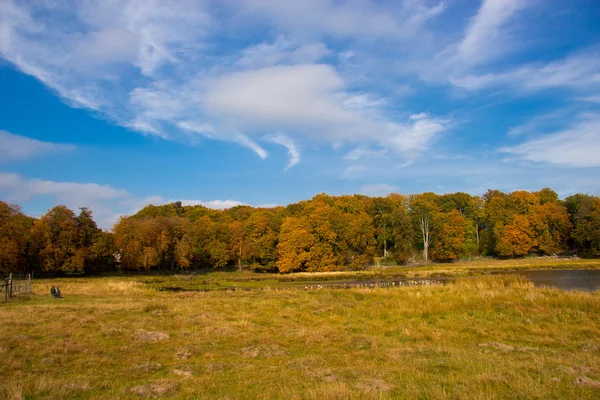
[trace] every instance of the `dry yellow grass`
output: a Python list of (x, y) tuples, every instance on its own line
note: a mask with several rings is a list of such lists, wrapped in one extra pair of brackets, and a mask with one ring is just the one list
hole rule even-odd
[[(34, 295), (0, 306), (0, 380), (0, 399), (132, 399), (148, 397), (246, 399), (401, 399), (584, 398), (600, 397), (600, 390), (594, 384), (600, 380), (600, 293), (570, 292), (535, 288), (528, 282), (516, 276), (490, 276), (460, 279), (448, 286), (377, 289), (179, 293), (163, 293), (149, 289), (136, 278), (85, 278), (36, 281)], [(59, 284), (66, 298), (53, 301), (47, 292), (51, 285)]]

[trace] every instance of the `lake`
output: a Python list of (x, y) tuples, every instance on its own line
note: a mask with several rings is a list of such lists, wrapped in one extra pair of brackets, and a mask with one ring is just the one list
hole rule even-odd
[(545, 286), (554, 287), (565, 290), (575, 290), (594, 291), (600, 289), (600, 270), (538, 270), (517, 272), (533, 282), (535, 286)]

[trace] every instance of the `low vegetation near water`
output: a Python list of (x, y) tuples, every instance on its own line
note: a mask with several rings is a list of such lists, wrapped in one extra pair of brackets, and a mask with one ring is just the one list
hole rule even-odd
[(174, 275), (159, 274), (155, 275), (129, 276), (129, 279), (143, 283), (152, 288), (161, 291), (201, 291), (243, 289), (275, 289), (304, 288), (308, 285), (346, 283), (344, 282), (390, 281), (418, 279), (452, 279), (457, 277), (506, 273), (526, 270), (571, 269), (600, 269), (600, 260), (594, 259), (570, 259), (547, 257), (538, 257), (523, 259), (504, 260), (484, 259), (443, 264), (436, 263), (408, 266), (374, 266), (362, 271), (350, 271), (301, 273), (289, 274), (264, 273), (258, 274), (247, 271), (214, 271), (210, 270), (181, 272)]
[[(0, 398), (94, 399), (183, 398), (258, 399), (317, 399), (458, 398), (465, 399), (502, 398), (579, 399), (600, 397), (600, 293), (572, 292), (535, 288), (521, 277), (509, 275), (462, 277), (447, 285), (384, 289), (176, 292), (162, 292), (139, 277), (78, 278), (35, 281), (33, 295), (0, 305), (0, 357)], [(59, 285), (66, 298), (54, 301), (47, 293), (50, 285)], [(182, 277), (174, 276), (162, 279), (177, 281)]]

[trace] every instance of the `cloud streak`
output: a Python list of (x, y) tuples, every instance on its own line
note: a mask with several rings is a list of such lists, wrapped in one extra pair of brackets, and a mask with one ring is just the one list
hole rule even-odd
[[(135, 131), (169, 140), (193, 142), (195, 136), (231, 142), (250, 148), (262, 159), (268, 156), (260, 141), (284, 130), (288, 139), (284, 145), (290, 155), (289, 168), (300, 161), (296, 143), (349, 143), (368, 142), (372, 132), (384, 132), (395, 137), (392, 141), (382, 140), (381, 134), (373, 139), (401, 150), (415, 137), (403, 127), (410, 122), (401, 116), (386, 116), (385, 102), (358, 103), (354, 100), (381, 97), (349, 86), (334, 64), (322, 62), (334, 52), (323, 40), (330, 35), (359, 41), (382, 39), (407, 40), (416, 36), (430, 20), (439, 16), (445, 10), (441, 3), (427, 6), (419, 1), (404, 1), (389, 9), (367, 1), (350, 1), (341, 6), (333, 1), (311, 1), (310, 6), (303, 2), (244, 1), (236, 8), (226, 4), (222, 13), (215, 14), (214, 3), (180, 0), (169, 3), (137, 0), (95, 2), (90, 0), (73, 3), (23, 3), (7, 0), (0, 11), (0, 54), (23, 72), (35, 77), (54, 90), (73, 106), (94, 110), (114, 122)], [(211, 36), (225, 35), (227, 28), (242, 16), (252, 25), (271, 25), (282, 30), (275, 40), (264, 40), (239, 49), (216, 48)], [(304, 36), (306, 30), (313, 30), (315, 35)], [(411, 146), (411, 152), (416, 152), (418, 146)]]
[(37, 140), (18, 135), (5, 131), (0, 130), (0, 161), (5, 163), (15, 161), (27, 160), (45, 155), (55, 154), (69, 152), (75, 150), (75, 146), (66, 144), (56, 144)]
[(563, 130), (547, 134), (543, 136), (529, 140), (515, 146), (507, 146), (500, 149), (500, 151), (514, 156), (522, 160), (537, 163), (545, 163), (568, 167), (600, 167), (600, 116), (584, 116), (580, 121)]
[[(88, 207), (93, 211), (95, 220), (102, 229), (111, 229), (121, 216), (133, 214), (149, 204), (161, 205), (173, 202), (178, 200), (167, 200), (161, 196), (139, 197), (126, 190), (116, 188), (110, 185), (103, 185), (94, 183), (62, 182), (58, 181), (26, 178), (18, 174), (6, 172), (0, 172), (0, 196), (3, 200), (27, 205), (32, 202), (41, 202), (45, 199), (51, 199), (51, 204), (62, 204), (77, 212), (80, 207)], [(196, 200), (185, 199), (180, 200), (184, 206), (201, 205), (208, 208), (221, 210), (248, 204), (237, 200)], [(37, 209), (35, 213), (37, 217), (45, 212), (44, 210)], [(273, 207), (273, 204), (265, 204), (258, 207)]]

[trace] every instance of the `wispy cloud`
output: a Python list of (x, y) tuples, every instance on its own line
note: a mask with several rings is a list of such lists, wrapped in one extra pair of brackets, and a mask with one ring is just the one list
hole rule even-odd
[(300, 162), (301, 157), (296, 145), (290, 138), (284, 135), (280, 134), (269, 138), (269, 140), (284, 147), (288, 149), (289, 159), (288, 164), (285, 169), (286, 170), (296, 165)]
[(389, 194), (398, 192), (399, 188), (395, 186), (387, 184), (376, 184), (372, 185), (367, 185), (363, 186), (360, 190), (361, 193), (370, 196), (385, 196)]
[(558, 60), (542, 64), (538, 63), (521, 66), (507, 71), (490, 73), (479, 75), (467, 75), (456, 77), (450, 79), (454, 85), (470, 90), (478, 90), (490, 87), (507, 86), (518, 93), (526, 93), (545, 89), (558, 88), (574, 90), (580, 93), (593, 92), (600, 87), (600, 52), (596, 49), (593, 49), (574, 54)]
[[(334, 52), (324, 41), (332, 36), (362, 42), (382, 39), (403, 40), (418, 37), (428, 22), (445, 11), (442, 3), (426, 4), (420, 1), (403, 1), (390, 8), (371, 2), (353, 1), (341, 5), (332, 0), (276, 2), (265, 0), (240, 2), (234, 7), (226, 3), (218, 14), (213, 3), (182, 0), (168, 3), (136, 0), (92, 2), (24, 3), (7, 0), (0, 11), (0, 54), (23, 72), (34, 76), (53, 89), (73, 106), (91, 109), (120, 125), (135, 131), (169, 140), (190, 141), (195, 136), (232, 142), (250, 148), (264, 159), (267, 155), (259, 141), (283, 130), (295, 147), (305, 141), (336, 143), (370, 142), (373, 132), (382, 132), (395, 138), (389, 141), (378, 134), (372, 140), (389, 144), (398, 149), (410, 148), (413, 153), (418, 148), (407, 144), (415, 139), (405, 127), (412, 123), (398, 116), (387, 116), (384, 99), (380, 96), (350, 87), (335, 65), (322, 61)], [(270, 25), (280, 31), (276, 37), (238, 48), (219, 47), (213, 38), (227, 34), (227, 29), (240, 21), (242, 17), (250, 27)], [(298, 152), (285, 145), (290, 153), (291, 166), (299, 161)], [(422, 142), (429, 136), (424, 134), (418, 136)]]
[(505, 32), (502, 28), (517, 12), (532, 4), (532, 1), (526, 0), (484, 0), (477, 14), (472, 18), (471, 22), (466, 30), (464, 38), (458, 45), (458, 53), (461, 62), (469, 66), (473, 66), (479, 64), (490, 61), (507, 51), (511, 50), (511, 46)]
[[(515, 0), (486, 0), (476, 3), (406, 0), (393, 2), (320, 0), (244, 0), (232, 2), (177, 0), (166, 3), (156, 0), (120, 0), (64, 2), (24, 2), (5, 0), (0, 8), (0, 55), (22, 72), (34, 76), (75, 107), (87, 108), (132, 131), (191, 144), (199, 138), (232, 142), (252, 150), (264, 160), (269, 142), (280, 144), (289, 155), (287, 169), (301, 162), (299, 147), (305, 153), (314, 147), (343, 148), (340, 157), (353, 165), (344, 165), (348, 176), (359, 174), (374, 160), (393, 160), (394, 166), (414, 164), (453, 128), (451, 104), (440, 104), (439, 96), (448, 102), (456, 99), (446, 93), (449, 85), (463, 97), (477, 100), (480, 92), (491, 88), (511, 98), (557, 88), (565, 102), (576, 99), (595, 103), (600, 85), (600, 54), (597, 47), (573, 46), (573, 52), (548, 52), (538, 59), (526, 53), (529, 11), (549, 6), (537, 1)], [(505, 147), (524, 157), (526, 145)], [(399, 101), (412, 95), (420, 98), (413, 102)], [(513, 134), (530, 128), (523, 126), (513, 128)], [(426, 99), (420, 91), (432, 95)]]
[(389, 8), (380, 3), (362, 0), (356, 1), (345, 1), (341, 3), (335, 0), (290, 0), (285, 2), (274, 0), (244, 0), (240, 3), (244, 5), (246, 14), (270, 23), (280, 29), (300, 37), (331, 35), (342, 38), (357, 38), (363, 40), (386, 38), (397, 40), (402, 38), (413, 37), (417, 34), (422, 25), (441, 14), (445, 8), (443, 2), (426, 3), (418, 0), (397, 2), (395, 7)]
[(97, 223), (104, 228), (110, 228), (117, 220), (119, 215), (112, 210), (118, 202), (126, 200), (131, 196), (124, 190), (117, 189), (109, 185), (100, 185), (93, 183), (58, 182), (50, 180), (28, 179), (17, 174), (0, 172), (0, 193), (3, 199), (20, 203), (25, 203), (37, 198), (50, 197), (55, 204), (63, 204), (75, 210), (80, 207), (89, 207), (93, 210)]
[(21, 160), (25, 160), (44, 155), (73, 151), (76, 146), (65, 144), (58, 144), (41, 141), (14, 134), (9, 132), (0, 130), (0, 162), (8, 162)]
[(569, 167), (600, 167), (600, 116), (594, 116), (586, 116), (566, 129), (550, 133), (540, 137), (526, 141), (518, 145), (504, 147), (499, 150), (523, 160), (538, 163), (546, 163)]
[[(88, 207), (93, 211), (95, 220), (101, 228), (110, 229), (118, 220), (121, 216), (133, 214), (149, 204), (159, 205), (178, 201), (174, 199), (168, 200), (161, 196), (154, 196), (144, 197), (136, 196), (126, 190), (116, 188), (110, 185), (102, 185), (94, 183), (66, 182), (26, 178), (18, 174), (5, 172), (0, 172), (0, 198), (7, 201), (23, 204), (50, 198), (52, 204), (63, 204), (75, 211), (80, 207)], [(236, 200), (197, 200), (181, 199), (183, 206), (194, 205), (200, 205), (213, 209), (223, 209), (249, 204)], [(42, 214), (46, 210), (36, 210), (36, 214)], [(268, 204), (260, 207), (271, 207), (276, 205)]]

